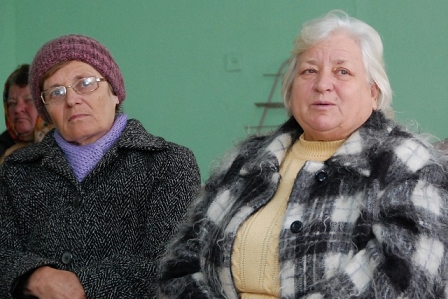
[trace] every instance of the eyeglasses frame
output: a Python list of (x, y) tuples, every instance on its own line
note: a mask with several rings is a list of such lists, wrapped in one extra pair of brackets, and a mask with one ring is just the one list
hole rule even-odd
[[(74, 84), (67, 86), (61, 85), (52, 87), (45, 90), (40, 93), (40, 97), (44, 105), (48, 105), (51, 103), (46, 103), (44, 97), (44, 93), (49, 90), (58, 87), (64, 87), (66, 90), (66, 95), (67, 93), (67, 88), (71, 88), (78, 94), (83, 95), (71, 86)], [(95, 78), (95, 81), (99, 83), (99, 82), (103, 82), (108, 81), (104, 78), (92, 76), (88, 76), (90, 77), (84, 77), (79, 79), (74, 83), (76, 83), (84, 79), (91, 78)], [(94, 91), (98, 89), (99, 88), (99, 84), (98, 83), (98, 87), (95, 89), (89, 92), (89, 93)], [(64, 99), (65, 101), (65, 98)]]

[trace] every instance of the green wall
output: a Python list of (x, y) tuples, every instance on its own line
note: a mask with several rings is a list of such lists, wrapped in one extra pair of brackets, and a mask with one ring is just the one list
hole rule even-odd
[[(191, 148), (196, 155), (204, 179), (208, 177), (209, 169), (222, 154), (243, 138), (257, 126), (264, 109), (256, 107), (253, 103), (266, 101), (274, 79), (265, 75), (275, 73), (281, 64), (289, 55), (293, 41), (304, 21), (320, 16), (332, 9), (339, 8), (367, 22), (380, 32), (385, 46), (385, 58), (394, 94), (393, 106), (397, 113), (397, 120), (421, 132), (428, 133), (443, 139), (448, 135), (445, 125), (445, 115), (448, 111), (447, 71), (448, 67), (448, 1), (362, 0), (183, 0), (86, 0), (68, 1), (46, 0), (0, 0), (0, 82), (4, 81), (9, 73), (20, 63), (29, 62), (43, 43), (62, 34), (79, 33), (94, 37), (106, 45), (113, 54), (124, 75), (127, 92), (124, 110), (130, 117), (139, 119), (150, 132)], [(287, 118), (282, 109), (269, 110), (266, 125), (278, 125)], [(234, 58), (239, 70), (229, 70), (225, 60), (229, 57)], [(280, 101), (279, 89), (276, 89), (274, 101)], [(0, 120), (0, 131), (5, 128)]]

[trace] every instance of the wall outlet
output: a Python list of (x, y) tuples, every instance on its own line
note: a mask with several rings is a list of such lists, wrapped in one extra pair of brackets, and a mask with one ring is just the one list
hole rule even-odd
[(233, 54), (226, 54), (225, 57), (225, 67), (226, 71), (238, 71), (242, 70), (242, 59), (241, 55), (232, 53)]

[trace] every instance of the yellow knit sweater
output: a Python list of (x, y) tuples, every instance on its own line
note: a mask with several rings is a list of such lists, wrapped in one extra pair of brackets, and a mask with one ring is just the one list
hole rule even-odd
[(232, 271), (235, 285), (242, 299), (265, 299), (280, 298), (279, 262), (278, 253), (279, 236), (286, 209), (287, 203), (297, 174), (307, 160), (324, 161), (331, 157), (342, 144), (344, 140), (329, 142), (314, 142), (304, 141), (303, 134), (288, 152), (280, 168), (281, 180), (277, 190), (270, 202), (244, 222), (238, 232), (234, 243), (232, 257)]

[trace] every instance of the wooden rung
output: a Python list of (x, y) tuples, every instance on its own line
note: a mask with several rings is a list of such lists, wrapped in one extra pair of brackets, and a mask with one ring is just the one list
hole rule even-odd
[(263, 126), (255, 125), (253, 126), (247, 125), (246, 124), (245, 128), (252, 129), (268, 128), (278, 128), (281, 126), (279, 125), (261, 125)]
[(254, 104), (258, 107), (278, 108), (280, 108), (284, 107), (283, 103), (281, 102), (258, 102)]

